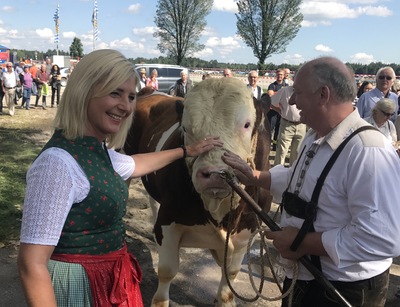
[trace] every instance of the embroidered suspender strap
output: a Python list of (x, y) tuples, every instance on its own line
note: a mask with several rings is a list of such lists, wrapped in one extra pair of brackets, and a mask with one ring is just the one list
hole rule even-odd
[(349, 135), (339, 146), (335, 151), (329, 160), (318, 179), (312, 195), (311, 200), (306, 207), (306, 217), (299, 231), (290, 248), (292, 251), (296, 251), (299, 246), (308, 232), (314, 231), (313, 223), (315, 219), (317, 214), (317, 210), (318, 200), (323, 184), (327, 175), (340, 154), (346, 145), (351, 139), (354, 136), (360, 132), (366, 130), (378, 130), (374, 127), (370, 126), (362, 126)]

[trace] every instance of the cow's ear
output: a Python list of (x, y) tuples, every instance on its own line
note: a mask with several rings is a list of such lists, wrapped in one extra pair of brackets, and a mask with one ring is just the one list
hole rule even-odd
[(182, 116), (183, 112), (184, 106), (183, 100), (176, 100), (175, 105), (176, 103), (176, 111), (179, 116)]

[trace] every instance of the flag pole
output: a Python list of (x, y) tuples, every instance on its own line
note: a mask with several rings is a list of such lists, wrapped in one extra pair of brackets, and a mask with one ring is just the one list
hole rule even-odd
[(58, 56), (59, 54), (59, 46), (58, 48), (59, 40), (59, 4), (57, 4), (56, 12), (55, 13), (53, 18), (55, 23), (55, 36), (54, 41), (56, 44), (56, 52)]
[(97, 0), (94, 0), (93, 7), (92, 19), (93, 31), (93, 50), (97, 49), (96, 48), (96, 40), (98, 40), (98, 13)]
[(95, 14), (95, 10), (96, 0), (94, 0), (93, 5), (93, 13), (92, 17), (93, 33), (92, 42), (93, 46), (93, 50), (95, 50), (95, 23), (96, 22), (95, 19), (96, 18)]

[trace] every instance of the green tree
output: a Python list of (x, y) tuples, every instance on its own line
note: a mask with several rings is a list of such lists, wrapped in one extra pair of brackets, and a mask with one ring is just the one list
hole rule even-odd
[(154, 22), (158, 28), (153, 35), (161, 40), (158, 46), (161, 53), (166, 53), (175, 60), (176, 64), (180, 65), (184, 57), (200, 50), (204, 49), (204, 45), (198, 43), (201, 33), (206, 25), (205, 17), (210, 13), (213, 4), (213, 0), (159, 0), (157, 5), (156, 16)]
[(291, 40), (296, 36), (300, 28), (304, 16), (300, 13), (299, 6), (302, 0), (237, 0), (238, 12), (236, 15), (237, 21), (237, 33), (253, 51), (254, 55), (258, 60), (257, 67), (261, 70), (266, 59), (273, 54), (278, 54), (286, 51), (286, 47)]
[(80, 39), (75, 37), (73, 40), (69, 49), (71, 57), (71, 58), (82, 57), (84, 56), (83, 49), (83, 45)]

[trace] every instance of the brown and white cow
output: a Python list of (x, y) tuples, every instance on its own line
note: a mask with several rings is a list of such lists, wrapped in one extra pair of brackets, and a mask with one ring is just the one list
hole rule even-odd
[[(236, 153), (259, 169), (269, 169), (270, 130), (264, 126), (262, 106), (254, 100), (252, 94), (242, 82), (233, 78), (208, 79), (196, 85), (187, 95), (184, 101), (173, 97), (162, 95), (154, 95), (138, 98), (136, 107), (134, 124), (128, 137), (124, 150), (127, 154), (156, 151), (190, 144), (196, 140), (209, 136), (218, 136), (224, 141), (224, 148), (213, 150), (198, 157), (179, 160), (160, 170), (142, 179), (147, 191), (160, 205), (155, 221), (154, 232), (159, 254), (158, 271), (159, 284), (151, 306), (169, 306), (169, 289), (172, 280), (178, 272), (179, 264), (179, 249), (183, 247), (208, 248), (223, 271), (223, 265), (228, 214), (231, 209), (231, 189), (221, 177), (214, 172), (227, 169), (221, 158), (224, 149)], [(233, 208), (235, 215), (233, 232), (230, 238), (227, 255), (227, 270), (230, 281), (233, 282), (240, 268), (247, 246), (250, 234), (256, 230), (258, 223), (256, 215), (236, 196), (233, 203)], [(228, 286), (223, 273), (217, 295), (217, 306), (236, 306), (234, 297)], [(269, 193), (265, 190), (247, 190), (265, 211), (269, 210), (271, 201)]]

